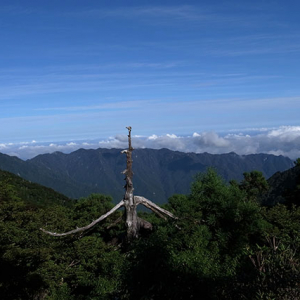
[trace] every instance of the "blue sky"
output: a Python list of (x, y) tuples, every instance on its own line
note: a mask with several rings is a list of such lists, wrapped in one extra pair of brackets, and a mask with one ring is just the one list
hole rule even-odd
[[(0, 0), (0, 152), (26, 158), (42, 152), (60, 149), (70, 151), (82, 146), (116, 146), (120, 135), (126, 134), (125, 126), (131, 125), (136, 135), (143, 136), (137, 144), (159, 148), (163, 139), (163, 146), (178, 150), (200, 152), (206, 150), (217, 153), (231, 150), (245, 154), (261, 151), (293, 157), (300, 155), (300, 20), (299, 16), (300, 6), (298, 1), (87, 1), (28, 1)], [(175, 140), (192, 144), (184, 139), (199, 139), (200, 135), (202, 145), (174, 147)], [(268, 147), (262, 147), (262, 140), (272, 139)], [(241, 150), (250, 137), (248, 150)], [(236, 142), (241, 136), (246, 139), (242, 144)]]

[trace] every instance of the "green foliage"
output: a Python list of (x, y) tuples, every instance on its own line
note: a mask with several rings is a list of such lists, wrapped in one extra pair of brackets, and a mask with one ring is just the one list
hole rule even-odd
[(298, 177), (295, 178), (295, 184), (293, 189), (290, 188), (285, 191), (284, 196), (286, 200), (286, 205), (291, 206), (295, 205), (299, 206), (300, 204), (300, 175), (298, 172)]
[(2, 189), (5, 188), (7, 193), (9, 193), (11, 199), (12, 197), (12, 193), (14, 193), (14, 197), (20, 198), (29, 205), (36, 206), (44, 207), (52, 205), (61, 205), (70, 207), (73, 205), (74, 201), (64, 195), (60, 194), (49, 188), (44, 187), (38, 184), (27, 181), (22, 178), (11, 173), (0, 170), (0, 198), (4, 197)]
[(253, 201), (257, 201), (257, 197), (261, 195), (269, 189), (269, 186), (267, 181), (263, 175), (262, 172), (258, 171), (250, 171), (252, 172), (247, 172), (243, 173), (244, 179), (240, 184), (240, 188), (246, 192), (247, 194), (248, 199)]
[(125, 273), (125, 292), (127, 299), (179, 299), (199, 298), (213, 299), (230, 294), (226, 291), (234, 289), (232, 284), (241, 273), (242, 266), (247, 265), (250, 261), (244, 250), (250, 245), (263, 240), (263, 233), (268, 224), (263, 218), (260, 207), (256, 202), (246, 201), (246, 192), (240, 189), (238, 185), (228, 185), (217, 175), (215, 171), (210, 169), (207, 173), (198, 175), (192, 186), (190, 196), (176, 195), (170, 198), (167, 208), (181, 218), (173, 224), (173, 222), (161, 223), (155, 232), (146, 239), (140, 239), (132, 247), (129, 257), (128, 267)]
[(207, 237), (209, 234), (205, 227), (198, 228), (194, 227), (190, 229), (191, 239), (187, 235), (187, 231), (180, 231), (171, 224), (166, 224), (166, 227), (161, 227), (147, 239), (140, 239), (133, 245), (129, 254), (127, 264), (127, 269), (124, 270), (124, 299), (186, 299), (193, 296), (197, 299), (200, 294), (204, 297), (209, 294), (209, 287), (207, 279), (211, 276), (215, 277), (214, 273), (218, 268), (218, 255), (217, 250), (213, 251), (207, 247), (208, 242)]
[(257, 245), (251, 249), (250, 247), (244, 252), (248, 254), (252, 264), (252, 267), (244, 278), (238, 282), (235, 282), (235, 291), (230, 295), (235, 298), (256, 299), (298, 299), (300, 295), (300, 290), (298, 284), (300, 275), (299, 268), (299, 257), (294, 249), (289, 244), (285, 244), (275, 237), (266, 237), (265, 243), (261, 245)]
[(86, 225), (100, 216), (110, 210), (113, 206), (112, 202), (112, 198), (109, 196), (102, 195), (98, 194), (91, 194), (90, 196), (86, 198), (82, 198), (75, 204), (74, 209), (73, 217), (76, 222), (78, 227), (81, 227)]
[(270, 236), (274, 236), (281, 240), (284, 243), (291, 245), (295, 248), (300, 248), (300, 239), (299, 235), (300, 229), (300, 207), (292, 206), (293, 207), (288, 207), (282, 204), (279, 204), (269, 209), (266, 209), (262, 212), (265, 218), (272, 226), (267, 229), (266, 234)]
[(9, 185), (5, 187), (2, 181), (1, 186), (0, 219), (0, 257), (0, 269), (2, 270), (0, 276), (0, 298), (5, 299), (26, 299), (43, 287), (43, 279), (35, 273), (36, 268), (40, 259), (41, 249), (39, 248), (38, 235), (39, 233), (35, 227), (37, 219), (36, 210), (27, 208), (24, 202), (15, 197), (15, 194)]
[(153, 232), (144, 236), (128, 245), (117, 246), (116, 239), (124, 229), (123, 224), (111, 226), (121, 217), (122, 212), (117, 212), (88, 231), (70, 236), (59, 238), (47, 235), (40, 231), (41, 227), (52, 231), (63, 232), (86, 225), (113, 207), (112, 199), (107, 196), (94, 194), (78, 201), (71, 208), (58, 203), (45, 206), (36, 205), (23, 199), (19, 190), (21, 186), (15, 185), (11, 177), (0, 180), (0, 268), (5, 271), (0, 273), (0, 299), (163, 299), (299, 299), (299, 286), (300, 208), (296, 206), (277, 205), (271, 208), (261, 207), (256, 198), (266, 187), (262, 176), (256, 172), (246, 173), (243, 183), (232, 182), (228, 184), (210, 168), (206, 173), (197, 175), (193, 184), (189, 195), (173, 195), (164, 207), (178, 216), (179, 220), (163, 220), (151, 213), (140, 212), (139, 216), (153, 223)]
[(269, 191), (262, 197), (262, 203), (269, 206), (273, 206), (278, 203), (283, 203), (291, 208), (293, 204), (299, 206), (300, 202), (299, 203), (300, 195), (300, 168), (296, 166), (292, 168), (283, 172), (277, 172), (270, 178), (268, 180), (270, 187)]
[[(21, 200), (17, 195), (21, 193), (11, 180), (11, 176), (0, 181), (0, 267), (2, 271), (0, 275), (0, 299), (31, 299), (35, 298), (42, 299), (110, 299), (118, 288), (121, 266), (124, 258), (118, 249), (114, 249), (105, 242), (101, 233), (104, 224), (87, 233), (87, 236), (77, 235), (64, 238), (54, 238), (43, 233), (38, 229), (42, 227), (61, 232), (72, 229), (78, 225), (89, 223), (93, 218), (97, 217), (112, 207), (111, 198), (100, 195), (93, 195), (86, 199), (80, 199), (73, 209), (58, 205), (51, 205), (47, 207), (32, 206), (29, 202)], [(110, 237), (107, 232), (106, 238)]]
[(30, 299), (41, 294), (48, 295), (49, 299), (62, 299), (60, 295), (65, 295), (63, 299), (89, 299), (96, 298), (105, 299), (115, 292), (119, 284), (120, 269), (123, 259), (118, 250), (114, 249), (103, 241), (99, 231), (90, 232), (89, 236), (61, 238), (54, 238), (41, 232), (39, 228), (45, 224), (49, 227), (61, 231), (69, 230), (74, 228), (73, 213), (68, 209), (60, 206), (56, 207), (53, 206), (45, 210), (39, 209), (27, 210), (23, 202), (9, 201), (6, 205), (1, 207), (0, 222), (1, 235), (0, 242), (0, 251), (1, 255), (0, 268), (8, 272), (2, 272), (0, 279), (0, 298), (5, 299)]
[(294, 162), (295, 166), (298, 167), (300, 166), (300, 158), (297, 158)]
[(202, 222), (208, 226), (213, 234), (214, 238), (218, 243), (220, 248), (227, 249), (231, 247), (233, 251), (239, 251), (240, 248), (251, 239), (257, 238), (266, 224), (262, 218), (259, 205), (255, 203), (246, 200), (247, 196), (245, 191), (234, 185), (228, 185), (212, 170), (208, 170), (208, 172), (199, 176), (194, 183), (189, 197), (191, 201), (198, 204), (198, 210), (201, 209), (202, 215)]

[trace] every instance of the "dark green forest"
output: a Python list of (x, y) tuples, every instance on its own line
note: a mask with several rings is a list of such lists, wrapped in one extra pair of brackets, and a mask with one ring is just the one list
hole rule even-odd
[[(86, 225), (113, 207), (112, 197), (96, 194), (77, 200), (72, 200), (51, 190), (29, 182), (7, 172), (0, 172), (0, 299), (164, 299), (300, 299), (300, 276), (299, 272), (300, 244), (300, 199), (300, 175), (294, 176), (295, 185), (284, 191), (281, 196), (282, 203), (271, 204), (264, 200), (264, 195), (276, 191), (277, 187), (271, 187), (261, 173), (256, 171), (244, 173), (244, 178), (241, 182), (233, 181), (227, 183), (212, 169), (195, 177), (188, 195), (172, 195), (164, 207), (177, 216), (178, 220), (164, 220), (151, 213), (143, 211), (138, 213), (153, 224), (153, 230), (143, 232), (141, 237), (130, 243), (124, 241), (125, 228), (122, 221), (122, 211), (118, 211), (88, 231), (64, 237), (54, 237), (41, 232), (40, 227), (53, 231), (63, 232)], [(300, 165), (297, 161), (291, 172), (299, 174)]]

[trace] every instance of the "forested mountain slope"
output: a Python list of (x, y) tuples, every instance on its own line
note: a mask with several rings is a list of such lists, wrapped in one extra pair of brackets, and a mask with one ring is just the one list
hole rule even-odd
[(300, 164), (294, 167), (283, 172), (276, 172), (273, 176), (268, 179), (269, 188), (268, 192), (264, 195), (262, 199), (263, 203), (271, 206), (277, 203), (284, 203), (288, 205), (294, 204), (298, 206), (300, 205)]
[[(18, 198), (21, 199), (28, 204), (35, 206), (41, 206), (41, 207), (54, 205), (73, 206), (74, 201), (66, 196), (55, 191), (54, 190), (26, 180), (19, 176), (6, 171), (0, 170), (0, 196), (6, 196), (2, 194), (7, 192), (7, 188), (12, 193)], [(6, 190), (3, 189), (5, 185)]]
[(36, 164), (31, 163), (30, 160), (24, 161), (16, 157), (0, 153), (0, 169), (13, 173), (27, 180), (52, 188), (58, 192), (62, 193), (67, 196), (73, 198), (77, 198), (83, 195), (88, 195), (91, 193), (96, 192), (99, 190), (94, 190), (89, 187), (86, 187), (84, 183), (80, 183), (73, 180), (68, 176), (61, 174), (55, 170), (52, 170), (42, 165), (40, 166)]
[[(136, 149), (133, 153), (134, 186), (136, 195), (141, 194), (157, 203), (165, 203), (170, 196), (176, 193), (188, 193), (190, 186), (196, 173), (205, 171), (209, 167), (215, 167), (220, 175), (227, 181), (232, 179), (241, 180), (244, 172), (255, 170), (261, 171), (266, 179), (278, 171), (285, 171), (294, 164), (288, 157), (260, 154), (240, 156), (234, 153), (216, 155), (205, 153), (200, 154), (179, 152), (166, 149), (155, 150), (151, 149)], [(75, 198), (86, 196), (92, 193), (101, 193), (113, 196), (115, 203), (123, 197), (124, 176), (120, 173), (126, 168), (126, 157), (120, 153), (121, 149), (99, 149), (94, 150), (80, 149), (69, 154), (58, 152), (40, 155), (24, 162), (15, 157), (0, 155), (0, 168), (12, 172), (30, 180), (52, 188), (70, 197)]]

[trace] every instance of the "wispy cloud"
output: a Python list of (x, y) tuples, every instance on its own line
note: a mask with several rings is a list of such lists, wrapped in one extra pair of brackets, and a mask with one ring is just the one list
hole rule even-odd
[(108, 102), (98, 105), (73, 106), (63, 107), (54, 107), (40, 108), (34, 109), (37, 111), (71, 111), (69, 112), (76, 111), (85, 111), (106, 110), (126, 110), (136, 108), (142, 108), (149, 105), (158, 104), (160, 100), (135, 100), (137, 101), (132, 101), (114, 102), (110, 103)]
[(185, 134), (194, 130), (208, 131), (227, 132), (234, 128), (245, 128), (259, 125), (264, 127), (277, 126), (284, 124), (297, 125), (299, 121), (298, 113), (300, 108), (300, 96), (296, 97), (258, 98), (227, 98), (217, 99), (204, 97), (192, 100), (185, 100), (180, 98), (155, 98), (131, 100), (123, 100), (107, 99), (103, 103), (102, 99), (82, 105), (70, 104), (61, 106), (56, 103), (41, 104), (36, 108), (30, 108), (24, 114), (24, 109), (18, 113), (18, 106), (14, 107), (17, 113), (5, 115), (6, 107), (0, 103), (2, 114), (0, 118), (0, 127), (6, 130), (2, 132), (0, 144), (4, 141), (12, 142), (11, 137), (18, 141), (23, 137), (31, 139), (56, 140), (66, 140), (71, 137), (75, 139), (103, 137), (110, 135), (127, 125), (128, 122), (142, 134), (147, 135), (152, 133), (159, 134), (166, 134), (172, 131), (178, 134)]
[(0, 14), (11, 15), (15, 16), (22, 15), (27, 15), (32, 13), (35, 12), (35, 9), (31, 7), (32, 8), (26, 7), (24, 7), (20, 5), (1, 5), (0, 10)]
[(78, 66), (68, 66), (36, 73), (36, 74), (30, 70), (31, 76), (25, 76), (26, 71), (11, 71), (7, 76), (0, 71), (0, 77), (3, 79), (0, 85), (0, 99), (26, 98), (31, 95), (50, 95), (56, 93), (78, 92), (107, 91), (111, 91), (114, 95), (116, 90), (126, 89), (131, 90), (142, 88), (164, 87), (167, 92), (169, 89), (186, 90), (191, 91), (191, 88), (215, 87), (234, 86), (236, 91), (237, 85), (246, 84), (252, 84), (259, 85), (270, 81), (279, 80), (283, 76), (274, 74), (265, 74), (227, 73), (214, 73), (205, 71), (189, 70), (181, 69), (179, 65), (175, 62), (165, 63), (148, 63), (135, 62), (128, 64), (121, 64), (117, 67), (113, 68), (107, 67), (97, 69), (97, 66), (86, 65)]
[(258, 14), (256, 5), (246, 6), (236, 14), (231, 10), (228, 10), (228, 5), (189, 5), (162, 5), (126, 6), (122, 6), (111, 8), (100, 9), (98, 8), (62, 13), (68, 17), (107, 19), (128, 20), (128, 19), (142, 22), (146, 22), (152, 26), (162, 25), (181, 26), (178, 22), (188, 22), (205, 26), (210, 25), (216, 27), (226, 27), (226, 28), (235, 26), (251, 28), (255, 28), (259, 27), (262, 21), (270, 26), (278, 25), (278, 22), (274, 22), (271, 17), (266, 13), (268, 9), (264, 9), (264, 14)]
[(131, 7), (125, 6), (117, 8), (109, 9), (91, 9), (78, 12), (75, 11), (66, 13), (69, 16), (78, 17), (82, 17), (113, 18), (123, 18), (127, 19), (138, 18), (157, 18), (169, 18), (183, 20), (198, 20), (203, 18), (207, 18), (205, 13), (200, 14), (195, 8), (194, 6), (186, 5), (182, 5), (178, 6), (172, 5), (174, 6), (135, 6)]
[(212, 49), (208, 52), (212, 55), (221, 56), (237, 56), (262, 55), (272, 54), (289, 53), (296, 53), (300, 52), (300, 43), (298, 40), (298, 43), (294, 43), (290, 42), (286, 44), (271, 45), (271, 46), (264, 43), (263, 44), (250, 47), (237, 47), (233, 48), (228, 46), (227, 49)]

